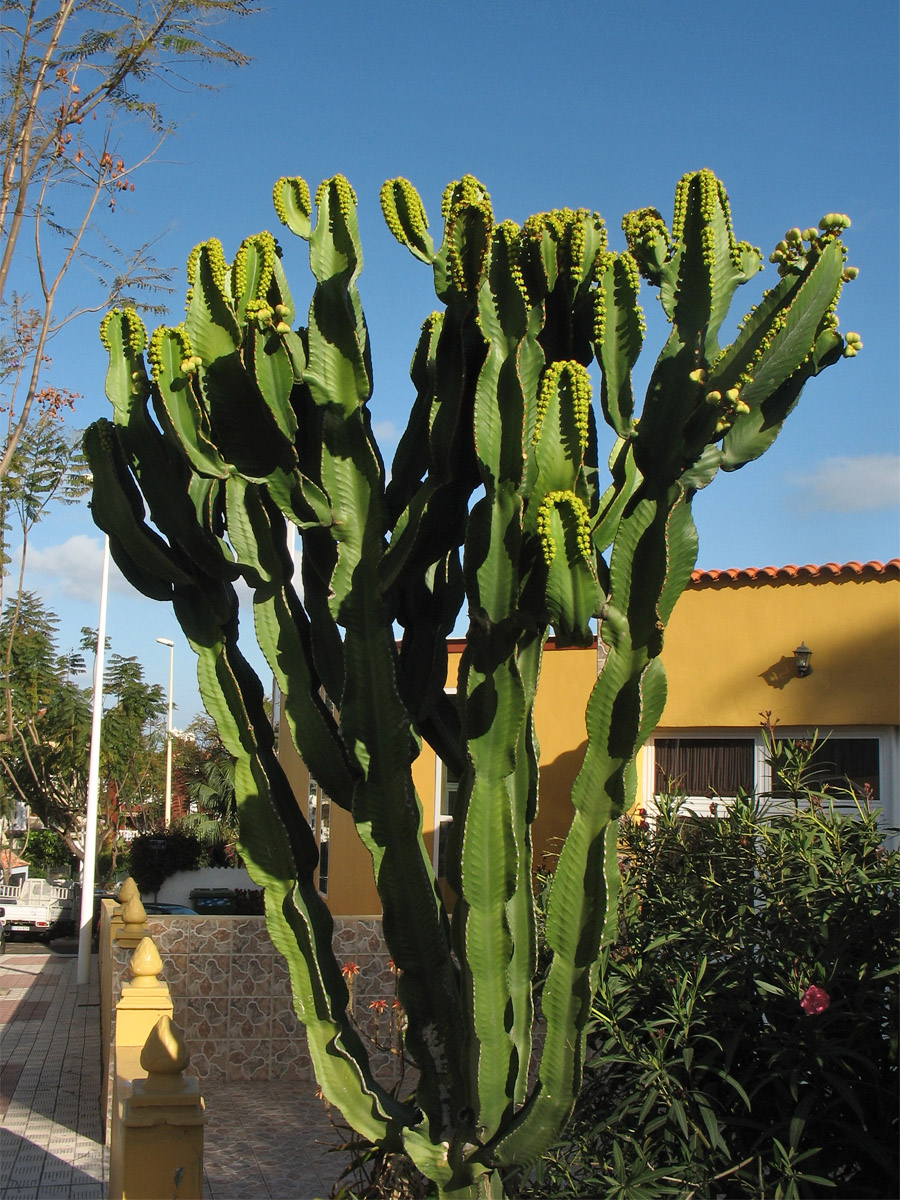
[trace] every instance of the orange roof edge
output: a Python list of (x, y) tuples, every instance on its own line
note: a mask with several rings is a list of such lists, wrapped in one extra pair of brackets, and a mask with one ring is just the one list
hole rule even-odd
[[(775, 566), (700, 570), (693, 571), (687, 587), (692, 590), (730, 585), (796, 582), (822, 583), (863, 578), (900, 579), (900, 557), (883, 562), (875, 560), (864, 563), (853, 561), (843, 564), (835, 563)], [(447, 647), (450, 652), (461, 653), (467, 643), (465, 637), (452, 636), (447, 639)], [(547, 642), (547, 649), (568, 649), (577, 647), (557, 647), (552, 635)]]
[(860, 578), (900, 578), (900, 559), (893, 559), (886, 562), (874, 560), (864, 563), (853, 561), (843, 564), (835, 563), (775, 566), (700, 570), (692, 571), (689, 587), (698, 588), (733, 583), (757, 583), (799, 581), (810, 582), (815, 581), (822, 582)]

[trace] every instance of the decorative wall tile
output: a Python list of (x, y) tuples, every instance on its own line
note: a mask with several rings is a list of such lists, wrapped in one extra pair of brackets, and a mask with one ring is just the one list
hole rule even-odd
[(252, 996), (269, 990), (267, 985), (271, 972), (271, 956), (266, 957), (256, 954), (236, 954), (231, 956), (230, 991), (231, 995)]
[(170, 951), (163, 951), (157, 943), (163, 962), (163, 969), (161, 977), (168, 985), (173, 999), (178, 996), (182, 996), (186, 994), (188, 962), (188, 953), (174, 953)]
[(229, 1045), (227, 1056), (226, 1077), (229, 1081), (238, 1080), (257, 1081), (269, 1079), (269, 1063), (270, 1041), (267, 1037), (250, 1040), (245, 1039)]
[(273, 1038), (270, 1045), (271, 1055), (270, 1066), (271, 1078), (282, 1080), (300, 1079), (312, 1080), (314, 1076), (310, 1057), (304, 1041), (298, 1038), (288, 1039), (279, 1039)]
[(269, 1040), (271, 1036), (271, 1000), (267, 997), (240, 997), (232, 996), (229, 1005), (228, 1038), (230, 1044), (240, 1041), (248, 1041), (261, 1038)]
[(232, 953), (237, 954), (254, 954), (258, 956), (271, 956), (277, 953), (268, 934), (263, 917), (243, 917), (235, 919), (232, 934)]
[(304, 1028), (295, 1011), (291, 1000), (287, 1000), (281, 997), (272, 997), (272, 1018), (271, 1031), (273, 1039), (296, 1038), (304, 1035)]
[(227, 998), (232, 964), (230, 954), (208, 954), (204, 956), (195, 956), (192, 951), (190, 967), (187, 977), (186, 993), (189, 998), (205, 996)]
[(230, 954), (232, 946), (232, 918), (208, 916), (200, 920), (188, 918), (190, 938), (190, 952), (192, 956), (197, 956)]
[[(270, 1082), (313, 1079), (305, 1032), (294, 1011), (287, 963), (268, 938), (264, 917), (200, 916), (175, 915), (150, 919), (147, 926), (164, 960), (163, 978), (169, 983), (175, 1006), (175, 1019), (182, 1031), (191, 1056), (190, 1070), (204, 1082), (245, 1079)], [(353, 981), (353, 1015), (366, 1047), (373, 1052), (378, 1078), (389, 1085), (399, 1078), (398, 1056), (389, 1052), (392, 1040), (390, 1020), (397, 982), (383, 937), (380, 919), (339, 918), (335, 921), (334, 942), (338, 962), (354, 961), (360, 969)], [(130, 950), (115, 946), (113, 967), (115, 994), (120, 994), (121, 982), (129, 980)], [(383, 1000), (386, 1007), (379, 1013), (377, 1005)]]
[[(223, 1048), (228, 1038), (228, 1012), (222, 1009), (221, 1002), (218, 998), (205, 1000), (199, 999), (189, 1000), (186, 1005), (182, 1030), (190, 1046), (191, 1041), (217, 1041)], [(178, 1019), (178, 1010), (176, 1006), (176, 1023)]]

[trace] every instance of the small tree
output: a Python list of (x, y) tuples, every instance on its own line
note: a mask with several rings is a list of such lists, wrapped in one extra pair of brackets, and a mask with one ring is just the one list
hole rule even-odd
[(184, 827), (194, 833), (208, 849), (225, 857), (233, 856), (238, 842), (238, 816), (235, 789), (235, 760), (218, 735), (213, 721), (206, 714), (195, 718), (178, 743), (175, 774), (190, 807), (183, 820)]
[[(171, 603), (199, 659), (200, 691), (236, 764), (242, 854), (265, 893), (268, 929), (290, 966), (295, 1002), (322, 1090), (359, 1132), (387, 1150), (404, 1148), (442, 1196), (494, 1196), (559, 1135), (578, 1095), (601, 937), (615, 911), (617, 818), (634, 799), (636, 754), (662, 714), (666, 682), (660, 659), (664, 627), (697, 559), (691, 500), (721, 470), (737, 470), (770, 447), (808, 379), (860, 346), (858, 335), (837, 333), (836, 302), (849, 270), (841, 238), (849, 219), (829, 213), (816, 229), (792, 229), (775, 250), (779, 279), (745, 318), (732, 345), (717, 342), (734, 295), (762, 266), (761, 252), (735, 239), (724, 186), (706, 169), (680, 180), (671, 231), (655, 208), (625, 216), (626, 251), (612, 251), (598, 213), (565, 209), (495, 224), (489, 194), (471, 175), (449, 185), (443, 197), (444, 240), (436, 247), (420, 197), (403, 178), (386, 183), (381, 202), (390, 231), (432, 270), (441, 308), (425, 320), (411, 366), (416, 400), (387, 481), (370, 422), (371, 364), (358, 282), (362, 264), (354, 191), (341, 175), (321, 183), (314, 205), (303, 179), (279, 179), (274, 194), (277, 215), (308, 247), (315, 284), (307, 325), (295, 329), (297, 309), (271, 233), (247, 238), (229, 265), (217, 240), (201, 243), (189, 257), (187, 320), (148, 336), (135, 311), (113, 311), (102, 324), (115, 422), (92, 425), (85, 439), (95, 483), (92, 510), (125, 576), (148, 595)], [(406, 1046), (420, 1073), (414, 1098), (400, 1100), (380, 1086), (347, 1010), (347, 990), (331, 945), (332, 920), (315, 885), (317, 845), (274, 753), (262, 687), (238, 649), (236, 577), (253, 589), (257, 637), (283, 693), (286, 724), (312, 776), (350, 814), (371, 858), (407, 1021)], [(573, 820), (559, 859), (545, 925), (551, 960), (542, 997), (543, 1047), (532, 1065), (535, 953), (530, 831), (538, 800), (538, 748), (532, 720), (542, 649), (551, 626), (560, 643), (590, 644), (596, 617), (609, 652), (587, 705), (585, 760), (572, 790)], [(462, 777), (446, 861), (456, 899), (451, 922), (432, 871), (411, 771), (420, 736)], [(644, 337), (638, 294), (641, 275), (657, 290), (671, 327), (637, 420), (630, 376)], [(455, 697), (446, 695), (447, 639), (465, 602), (470, 624)], [(302, 600), (293, 583), (285, 522), (296, 524), (302, 541)], [(599, 368), (599, 406), (592, 405), (591, 359)], [(599, 446), (600, 418), (610, 427), (611, 450)]]
[[(82, 859), (91, 723), (91, 696), (72, 679), (85, 668), (80, 653), (60, 655), (57, 649), (57, 616), (27, 591), (18, 602), (9, 602), (0, 622), (0, 638), (9, 651), (2, 699), (14, 737), (0, 744), (0, 792), (6, 812), (20, 798), (47, 827), (58, 832), (74, 856)], [(146, 683), (138, 660), (113, 654), (109, 665), (107, 694), (116, 699), (104, 716), (101, 750), (101, 842), (115, 836), (126, 815), (143, 810), (161, 794), (163, 740), (157, 723), (166, 709), (163, 688)]]
[[(114, 211), (117, 195), (134, 190), (134, 174), (153, 154), (170, 130), (153, 96), (153, 83), (170, 78), (182, 83), (197, 66), (247, 63), (247, 56), (212, 35), (211, 26), (225, 18), (242, 16), (254, 10), (256, 0), (163, 0), (162, 4), (143, 5), (133, 0), (61, 0), (53, 6), (37, 0), (5, 0), (0, 28), (4, 48), (0, 110), (0, 311), (4, 316), (4, 344), (16, 343), (25, 351), (6, 398), (9, 425), (5, 446), (0, 453), (0, 478), (9, 470), (15, 449), (30, 423), (34, 404), (52, 407), (60, 393), (38, 387), (50, 338), (79, 312), (96, 311), (163, 281), (165, 276), (151, 265), (148, 246), (124, 256), (91, 236), (97, 208), (103, 201)], [(97, 299), (62, 317), (56, 311), (57, 295), (72, 266), (85, 260), (102, 283)], [(28, 254), (35, 257), (39, 305), (31, 309), (20, 296), (4, 309), (26, 227), (30, 233)], [(150, 131), (150, 143), (127, 159), (120, 145), (122, 117), (141, 117)]]

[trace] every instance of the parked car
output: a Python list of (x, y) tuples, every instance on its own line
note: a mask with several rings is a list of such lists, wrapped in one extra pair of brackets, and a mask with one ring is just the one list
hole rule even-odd
[(0, 921), (3, 925), (4, 937), (11, 938), (18, 934), (46, 941), (71, 927), (74, 919), (74, 904), (77, 886), (72, 880), (54, 882), (28, 878), (27, 874), (12, 885), (0, 885)]

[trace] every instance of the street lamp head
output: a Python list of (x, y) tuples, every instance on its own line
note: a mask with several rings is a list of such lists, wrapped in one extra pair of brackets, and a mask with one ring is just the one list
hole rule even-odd
[(174, 647), (174, 642), (170, 639), (159, 637), (155, 640), (159, 643), (171, 648)]

